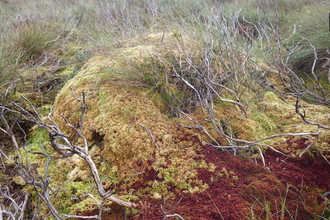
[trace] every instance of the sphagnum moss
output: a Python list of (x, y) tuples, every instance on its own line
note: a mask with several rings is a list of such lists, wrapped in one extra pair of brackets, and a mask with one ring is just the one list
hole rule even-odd
[[(127, 59), (131, 56), (132, 60), (142, 60), (152, 55), (156, 47), (143, 45), (123, 50), (124, 60), (121, 56), (109, 58), (101, 56), (94, 57), (85, 64), (80, 73), (76, 77), (69, 81), (58, 95), (53, 114), (60, 127), (78, 144), (82, 141), (76, 138), (61, 117), (61, 113), (74, 125), (79, 121), (79, 104), (70, 93), (72, 87), (78, 96), (84, 91), (86, 95), (86, 102), (89, 106), (84, 117), (84, 127), (82, 131), (89, 143), (93, 143), (92, 149), (99, 148), (98, 152), (101, 177), (107, 177), (117, 183), (124, 182), (125, 184), (116, 185), (116, 189), (124, 195), (136, 182), (143, 181), (147, 174), (143, 172), (151, 168), (157, 173), (159, 180), (152, 181), (149, 189), (138, 188), (145, 196), (157, 193), (162, 196), (166, 195), (173, 186), (178, 189), (192, 193), (205, 190), (208, 186), (198, 180), (196, 168), (210, 166), (213, 171), (212, 165), (192, 158), (198, 158), (199, 138), (171, 120), (161, 111), (159, 103), (159, 94), (146, 93), (147, 87), (132, 84), (132, 78), (124, 74), (120, 74), (119, 63), (125, 64)], [(83, 184), (88, 179), (79, 178), (79, 174), (83, 173), (85, 167), (75, 163), (71, 163), (73, 166), (66, 179), (63, 179), (64, 183), (74, 180)], [(175, 48), (175, 54), (182, 53)], [(92, 139), (99, 136), (98, 142)], [(115, 166), (117, 171), (112, 171)], [(109, 165), (101, 165), (105, 163)]]

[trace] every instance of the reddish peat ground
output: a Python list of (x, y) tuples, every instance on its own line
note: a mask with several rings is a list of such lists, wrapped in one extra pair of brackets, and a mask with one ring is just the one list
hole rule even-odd
[[(166, 215), (172, 215), (177, 214), (186, 219), (223, 219), (227, 220), (234, 219), (312, 219), (323, 214), (327, 204), (322, 194), (330, 190), (330, 165), (321, 157), (315, 154), (306, 153), (301, 157), (291, 157), (290, 153), (285, 156), (270, 150), (265, 151), (265, 157), (266, 167), (264, 167), (261, 160), (258, 161), (258, 166), (255, 162), (235, 156), (226, 152), (216, 150), (209, 146), (203, 146), (200, 154), (205, 156), (200, 158), (209, 163), (213, 163), (216, 167), (214, 172), (211, 172), (206, 169), (199, 169), (199, 173), (198, 178), (209, 185), (209, 189), (202, 193), (188, 194), (182, 193), (176, 195), (175, 199), (164, 201), (147, 198), (141, 202), (141, 212), (132, 218), (135, 219), (162, 219)], [(305, 139), (299, 139), (289, 138), (287, 142), (287, 146), (278, 147), (279, 150), (284, 150), (290, 146), (294, 146), (294, 150), (302, 149), (306, 148), (308, 144)], [(153, 173), (148, 179), (152, 176), (156, 178), (157, 174)], [(173, 216), (166, 219), (175, 219)]]
[[(260, 160), (254, 161), (235, 156), (227, 152), (217, 150), (209, 146), (201, 146), (200, 156), (195, 160), (204, 160), (215, 165), (214, 172), (199, 168), (197, 178), (208, 184), (209, 188), (205, 192), (190, 194), (185, 193), (168, 184), (169, 191), (175, 192), (175, 197), (159, 200), (148, 197), (139, 202), (140, 208), (139, 212), (133, 216), (128, 214), (125, 219), (145, 220), (162, 219), (166, 216), (172, 216), (176, 214), (187, 220), (203, 220), (222, 219), (226, 220), (247, 219), (271, 219), (278, 220), (295, 219), (299, 220), (318, 219), (317, 215), (325, 215), (323, 210), (328, 209), (326, 199), (322, 197), (323, 193), (330, 191), (330, 165), (320, 156), (315, 153), (306, 152), (302, 157), (293, 157), (292, 154), (299, 150), (305, 149), (308, 145), (307, 139), (288, 138), (287, 142), (283, 146), (277, 145), (276, 149), (286, 152), (286, 156), (268, 149), (264, 154), (266, 168)], [(144, 179), (134, 184), (131, 188), (136, 190), (148, 187), (147, 183), (151, 180), (163, 181), (157, 177), (158, 172), (151, 168), (146, 173)], [(123, 219), (125, 211), (123, 207), (112, 206), (110, 213), (103, 215), (103, 219)], [(98, 214), (98, 209), (88, 213), (82, 213), (86, 215)], [(179, 219), (174, 217), (169, 217), (165, 219)]]

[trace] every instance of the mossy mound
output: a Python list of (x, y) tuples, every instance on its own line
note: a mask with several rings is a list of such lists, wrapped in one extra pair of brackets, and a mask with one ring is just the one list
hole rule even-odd
[[(81, 140), (75, 136), (74, 132), (70, 130), (61, 116), (62, 113), (75, 127), (83, 126), (83, 133), (89, 142), (90, 153), (98, 166), (102, 177), (110, 177), (104, 181), (105, 187), (118, 190), (129, 187), (135, 182), (144, 178), (146, 170), (153, 169), (157, 171), (157, 181), (148, 181), (151, 188), (148, 192), (141, 189), (140, 195), (158, 198), (168, 194), (168, 183), (187, 192), (204, 191), (208, 186), (196, 178), (197, 174), (196, 167), (213, 169), (211, 165), (202, 160), (195, 160), (201, 143), (197, 134), (192, 134), (167, 116), (162, 110), (163, 104), (159, 94), (154, 94), (144, 85), (123, 73), (122, 65), (127, 65), (127, 60), (129, 59), (141, 62), (149, 58), (154, 53), (158, 51), (158, 47), (151, 45), (139, 45), (129, 48), (122, 49), (117, 57), (96, 56), (90, 59), (76, 76), (66, 84), (57, 97), (53, 113), (61, 129), (70, 136), (72, 141), (78, 144)], [(67, 161), (59, 161), (57, 165), (59, 170), (64, 170), (68, 165), (72, 171), (62, 180), (63, 184), (74, 181), (85, 181), (87, 166), (81, 159), (74, 157)], [(74, 89), (77, 96), (85, 92), (88, 107), (82, 125), (80, 121), (81, 113), (81, 103), (75, 99), (70, 88)], [(179, 57), (183, 50), (174, 49), (171, 53)], [(166, 41), (173, 35), (163, 37)], [(171, 40), (169, 45), (173, 47)]]
[[(265, 206), (274, 201), (281, 203), (286, 197), (285, 191), (290, 190), (286, 203), (290, 205), (289, 215), (298, 210), (304, 217), (308, 215), (303, 206), (295, 200), (297, 193), (286, 187), (287, 179), (281, 178), (268, 170), (247, 160), (214, 150), (207, 142), (212, 142), (209, 137), (199, 130), (193, 128), (196, 124), (183, 118), (173, 118), (163, 109), (167, 104), (157, 83), (148, 81), (151, 74), (159, 74), (159, 78), (166, 76), (173, 61), (187, 62), (184, 58), (188, 55), (196, 59), (202, 55), (193, 52), (198, 50), (198, 44), (186, 38), (179, 37), (175, 34), (157, 34), (148, 36), (141, 42), (124, 43), (111, 54), (93, 57), (86, 63), (78, 74), (66, 84), (57, 96), (52, 116), (66, 135), (70, 136), (70, 140), (77, 145), (82, 144), (81, 140), (66, 123), (63, 116), (78, 129), (81, 129), (89, 144), (89, 152), (97, 166), (105, 188), (117, 192), (117, 196), (122, 199), (139, 203), (142, 211), (134, 217), (142, 219), (157, 215), (161, 212), (160, 204), (174, 204), (182, 196), (192, 200), (180, 203), (187, 209), (183, 213), (188, 217), (190, 213), (201, 218), (212, 214), (212, 219), (219, 219), (222, 215), (226, 218), (244, 217), (256, 215), (265, 216)], [(317, 128), (304, 125), (294, 113), (294, 104), (279, 99), (274, 93), (267, 92), (263, 100), (257, 101), (250, 100), (246, 115), (237, 106), (226, 103), (219, 103), (214, 108), (214, 114), (220, 120), (226, 121), (231, 127), (233, 137), (251, 141), (277, 133), (313, 131)], [(80, 157), (74, 156), (64, 160), (59, 160), (49, 169), (59, 174), (53, 178), (53, 183), (59, 189), (68, 190), (59, 193), (65, 202), (71, 197), (81, 196), (92, 188), (93, 184), (87, 165)], [(79, 200), (71, 200), (65, 203), (60, 200), (54, 201), (56, 206), (71, 214), (80, 214), (89, 215), (99, 208), (91, 198), (79, 197)], [(188, 115), (204, 126), (220, 145), (228, 145), (228, 140), (218, 135), (211, 123), (206, 121), (200, 109), (196, 109)], [(191, 201), (196, 199), (196, 195), (209, 200), (207, 207), (213, 210), (208, 213), (186, 212), (192, 205)], [(168, 82), (162, 86), (170, 96), (180, 91), (176, 83)], [(311, 111), (310, 117), (320, 119), (329, 113), (320, 106), (318, 112)], [(113, 216), (116, 205), (106, 202), (104, 216)], [(82, 103), (73, 96), (73, 91), (79, 99), (84, 94), (87, 106), (83, 119), (81, 111)], [(308, 186), (315, 184), (314, 179), (305, 178)], [(151, 215), (150, 208), (152, 203), (157, 204), (157, 208)], [(278, 212), (277, 206), (271, 206), (269, 212)], [(184, 48), (186, 43), (190, 44), (191, 51)], [(222, 190), (226, 192), (223, 199), (219, 197)], [(267, 188), (267, 192), (257, 189), (261, 186)], [(231, 210), (231, 204), (237, 204), (235, 210)], [(149, 72), (160, 67), (161, 71)], [(250, 210), (257, 203), (256, 210)], [(196, 201), (199, 205), (205, 201)], [(301, 151), (306, 145), (297, 149)], [(185, 127), (176, 122), (189, 126)], [(276, 141), (266, 142), (274, 144)], [(287, 140), (282, 138), (279, 142)]]

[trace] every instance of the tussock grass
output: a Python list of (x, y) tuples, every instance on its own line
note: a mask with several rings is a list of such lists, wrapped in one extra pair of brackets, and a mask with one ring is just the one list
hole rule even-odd
[(314, 52), (314, 48), (318, 55), (318, 57), (316, 69), (323, 71), (322, 67), (327, 61), (327, 57), (329, 57), (327, 50), (329, 46), (330, 38), (329, 32), (328, 9), (322, 3), (316, 3), (312, 5), (307, 5), (301, 10), (301, 14), (293, 13), (288, 19), (288, 27), (290, 27), (290, 31), (292, 31), (294, 25), (296, 25), (296, 33), (289, 42), (290, 44), (295, 46), (299, 49), (291, 57), (290, 62), (293, 66), (295, 70), (299, 70), (303, 72), (311, 72), (314, 59), (315, 59)]
[[(318, 30), (325, 30), (327, 16), (322, 16), (325, 12), (324, 1), (295, 1), (291, 0), (263, 1), (258, 0), (240, 1), (189, 0), (178, 1), (172, 0), (164, 1), (160, 0), (100, 1), (68, 0), (46, 1), (42, 2), (34, 1), (27, 3), (17, 0), (12, 3), (1, 2), (2, 19), (1, 30), (9, 30), (1, 32), (2, 50), (0, 68), (11, 66), (13, 69), (21, 67), (52, 65), (68, 55), (77, 56), (76, 60), (83, 62), (90, 56), (98, 53), (105, 54), (118, 48), (122, 48), (149, 43), (143, 41), (143, 37), (153, 33), (175, 33), (179, 36), (187, 36), (199, 44), (198, 49), (191, 45), (184, 46), (182, 50), (196, 50), (199, 54), (199, 59), (190, 54), (185, 54), (176, 60), (167, 60), (168, 64), (178, 72), (203, 95), (206, 100), (217, 100), (215, 91), (209, 92), (203, 78), (210, 75), (213, 81), (226, 87), (216, 86), (226, 98), (244, 103), (246, 109), (251, 99), (262, 99), (264, 91), (270, 89), (268, 86), (273, 79), (268, 77), (271, 73), (259, 68), (260, 64), (272, 65), (275, 70), (279, 68), (279, 59), (287, 60), (289, 65), (295, 69), (310, 69), (313, 62), (314, 53), (313, 49), (307, 42), (311, 42), (319, 53), (318, 67), (322, 67), (327, 61), (327, 32)], [(180, 85), (181, 93), (173, 94), (169, 92), (172, 84), (179, 84), (171, 80), (174, 73), (152, 68), (152, 64), (148, 66), (134, 66), (130, 71), (141, 80), (161, 94), (171, 115), (176, 107), (189, 109), (187, 102), (197, 106), (196, 93)], [(83, 53), (66, 52), (72, 45), (88, 50), (88, 56)], [(296, 33), (291, 37), (293, 25), (297, 26)], [(278, 40), (290, 38), (279, 45)], [(161, 49), (163, 42), (159, 41), (157, 45)], [(3, 70), (2, 77), (7, 73)], [(277, 53), (283, 53), (280, 58)], [(16, 3), (20, 7), (13, 7)], [(155, 55), (152, 59), (159, 59)], [(303, 41), (301, 37), (308, 39)], [(181, 65), (181, 61), (187, 65)], [(58, 63), (56, 69), (60, 69)]]
[(49, 27), (44, 26), (37, 23), (33, 24), (22, 24), (15, 34), (16, 35), (13, 40), (12, 44), (13, 44), (11, 48), (16, 55), (17, 56), (17, 60), (19, 64), (38, 60), (41, 56), (51, 48), (53, 44), (52, 40), (54, 40), (57, 36), (56, 32)]
[[(244, 104), (246, 110), (251, 100), (262, 99), (264, 93), (274, 81), (274, 72), (281, 71), (279, 62), (284, 62), (294, 69), (301, 69), (308, 73), (313, 63), (314, 52), (309, 42), (313, 45), (318, 53), (317, 67), (326, 68), (328, 53), (326, 49), (328, 40), (327, 21), (325, 2), (319, 1), (295, 1), (291, 0), (263, 1), (258, 0), (240, 1), (189, 0), (178, 1), (172, 0), (164, 1), (160, 0), (100, 1), (69, 0), (45, 1), (31, 1), (27, 2), (16, 0), (10, 3), (1, 1), (0, 65), (2, 82), (6, 82), (18, 68), (38, 67), (48, 65), (49, 73), (61, 72), (68, 63), (68, 57), (75, 57), (71, 62), (79, 60), (80, 64), (74, 71), (78, 71), (84, 61), (94, 54), (107, 54), (118, 49), (142, 44), (149, 45), (142, 40), (151, 33), (175, 33), (179, 36), (187, 36), (198, 44), (197, 48), (194, 44), (182, 46), (183, 54), (179, 59), (170, 59), (166, 61), (168, 66), (153, 69), (155, 63), (159, 63), (157, 56), (152, 57), (153, 61), (149, 64), (132, 67), (130, 71), (143, 82), (162, 96), (169, 112), (172, 116), (175, 108), (190, 109), (189, 104), (197, 105), (196, 93), (173, 76), (175, 70), (200, 93), (204, 100), (213, 103), (219, 102), (219, 96)], [(209, 77), (217, 88), (211, 92), (204, 80)], [(265, 63), (273, 66), (270, 72), (259, 67)], [(185, 53), (190, 50), (198, 51), (198, 56)], [(172, 85), (179, 86), (180, 92), (173, 92)], [(151, 43), (162, 49), (162, 41)], [(294, 24), (297, 28), (296, 32), (291, 36)], [(44, 77), (35, 80), (49, 79), (52, 77)], [(81, 48), (74, 53), (72, 48)], [(171, 67), (172, 71), (161, 69)], [(80, 51), (88, 51), (88, 54)]]

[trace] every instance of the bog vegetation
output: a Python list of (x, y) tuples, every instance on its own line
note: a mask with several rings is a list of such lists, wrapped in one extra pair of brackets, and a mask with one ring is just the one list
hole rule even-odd
[[(304, 186), (303, 181), (298, 184), (283, 182), (268, 197), (255, 188), (245, 191), (252, 199), (247, 207), (237, 205), (235, 210), (218, 206), (210, 183), (198, 176), (201, 171), (218, 173), (207, 180), (213, 182), (227, 176), (228, 185), (238, 185), (243, 177), (235, 170), (229, 171), (224, 167), (216, 167), (215, 162), (202, 146), (235, 155), (259, 162), (263, 167), (267, 167), (267, 152), (301, 158), (306, 155), (329, 166), (330, 95), (329, 2), (320, 0), (85, 0), (0, 0), (0, 155), (1, 160), (0, 217), (4, 219), (91, 218), (98, 219), (133, 218), (138, 219), (157, 218), (198, 219), (203, 217), (190, 216), (184, 211), (175, 213), (162, 209), (168, 198), (160, 193), (168, 193), (173, 187), (185, 193), (207, 193), (216, 212), (205, 214), (211, 219), (326, 219), (330, 217), (328, 196), (330, 191), (329, 173), (325, 177), (326, 186)], [(140, 172), (152, 187), (152, 193), (137, 190), (139, 177), (124, 176), (127, 157), (133, 165), (146, 169)], [(146, 142), (151, 146), (139, 149), (146, 152), (134, 158), (135, 151), (122, 146), (136, 141), (140, 147)], [(188, 145), (184, 152), (174, 146), (168, 152), (163, 150), (163, 144), (170, 147), (175, 138)], [(113, 85), (124, 85), (125, 102), (119, 97), (109, 98), (118, 91)], [(133, 137), (133, 133), (117, 134), (130, 129), (135, 123), (140, 133)], [(172, 135), (149, 128), (165, 126), (173, 131)], [(149, 198), (164, 202), (157, 208), (151, 208)], [(145, 124), (139, 122), (139, 116), (158, 118)], [(196, 149), (205, 153), (205, 161), (197, 156)], [(158, 174), (157, 181), (152, 182), (150, 171)], [(177, 203), (171, 211), (185, 203), (177, 198)], [(190, 173), (183, 175), (175, 164)], [(195, 165), (181, 155), (190, 155)], [(116, 197), (114, 189), (122, 191), (122, 196)], [(61, 178), (56, 169), (67, 172)], [(158, 159), (152, 163), (147, 153)], [(56, 183), (65, 182), (65, 186), (57, 188)], [(303, 195), (301, 199), (293, 198), (292, 194)], [(275, 204), (273, 199), (277, 196), (282, 200)], [(147, 175), (147, 167), (156, 161)], [(108, 113), (118, 115), (110, 120)], [(104, 163), (118, 162), (117, 166)], [(98, 159), (101, 154), (108, 160)], [(292, 206), (294, 199), (300, 202)], [(142, 110), (147, 105), (150, 111)], [(156, 137), (162, 132), (162, 138)], [(174, 152), (181, 152), (179, 157)]]

